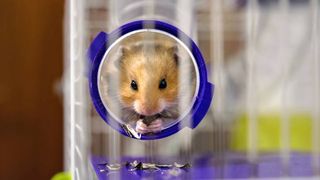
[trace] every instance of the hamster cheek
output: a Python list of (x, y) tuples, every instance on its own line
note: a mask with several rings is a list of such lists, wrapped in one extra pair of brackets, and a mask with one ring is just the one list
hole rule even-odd
[(140, 107), (139, 104), (137, 100), (136, 99), (133, 103), (133, 107), (134, 111), (138, 113), (139, 112), (140, 112), (139, 109), (140, 111)]
[(159, 108), (160, 110), (159, 111), (161, 112), (166, 108), (166, 104), (165, 100), (161, 99), (159, 99)]

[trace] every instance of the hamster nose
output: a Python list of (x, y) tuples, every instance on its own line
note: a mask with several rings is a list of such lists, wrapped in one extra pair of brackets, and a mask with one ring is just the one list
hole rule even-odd
[(152, 109), (148, 108), (144, 108), (142, 109), (141, 110), (142, 114), (146, 116), (150, 116), (154, 114), (154, 111)]
[(142, 103), (141, 106), (140, 111), (142, 112), (140, 112), (142, 115), (149, 116), (153, 115), (157, 113), (156, 108), (157, 107), (153, 107), (146, 103)]

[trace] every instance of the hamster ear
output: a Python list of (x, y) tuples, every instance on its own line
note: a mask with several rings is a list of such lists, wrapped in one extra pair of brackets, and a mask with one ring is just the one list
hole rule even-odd
[(178, 53), (179, 49), (177, 45), (175, 45), (173, 46), (168, 48), (168, 53), (173, 56), (173, 57), (175, 61), (176, 65), (179, 65), (179, 60), (180, 62), (179, 58), (180, 60)]
[(120, 69), (121, 65), (122, 65), (125, 58), (125, 56), (129, 54), (130, 50), (128, 47), (123, 46), (119, 46), (117, 50), (115, 51), (118, 51), (114, 54), (115, 58), (114, 56), (114, 62), (113, 60), (114, 66), (118, 69)]
[(119, 49), (119, 53), (121, 57), (123, 57), (129, 54), (130, 50), (129, 48), (124, 46), (120, 46)]
[(123, 61), (125, 58), (125, 57), (129, 55), (131, 51), (132, 50), (125, 46), (120, 46), (119, 49), (118, 54), (119, 52), (119, 63), (123, 63)]

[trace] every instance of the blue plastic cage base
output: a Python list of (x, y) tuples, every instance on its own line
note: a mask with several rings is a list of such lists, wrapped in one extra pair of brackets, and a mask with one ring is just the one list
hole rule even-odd
[[(111, 171), (103, 165), (108, 162), (106, 158), (100, 157), (92, 157), (92, 163), (98, 178), (101, 180), (118, 178), (123, 179), (139, 179), (143, 178), (162, 179), (206, 179), (229, 178), (262, 178), (292, 177), (310, 177), (314, 176), (312, 168), (313, 161), (311, 154), (296, 153), (292, 153), (289, 159), (288, 167), (284, 168), (281, 158), (278, 154), (269, 154), (260, 156), (256, 163), (251, 163), (247, 161), (244, 154), (228, 154), (225, 159), (218, 160), (213, 156), (204, 156), (196, 158), (189, 163), (193, 166), (190, 168), (184, 169), (174, 168), (170, 168), (158, 170), (137, 170), (131, 171), (125, 168), (119, 169), (121, 170)], [(136, 158), (132, 157), (122, 157), (121, 163), (137, 161), (150, 163), (147, 158), (143, 157)], [(168, 164), (173, 163), (173, 158), (158, 158), (160, 159), (153, 158), (154, 163), (160, 163)], [(181, 163), (187, 163), (186, 161)]]

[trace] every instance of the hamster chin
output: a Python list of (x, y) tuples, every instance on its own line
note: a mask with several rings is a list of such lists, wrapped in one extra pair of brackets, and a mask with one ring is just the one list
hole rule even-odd
[(137, 133), (144, 134), (151, 134), (159, 132), (173, 123), (179, 118), (179, 114), (178, 107), (170, 105), (166, 109), (164, 105), (162, 110), (152, 114), (153, 115), (144, 115), (141, 113), (136, 112), (133, 108), (134, 107), (127, 108), (129, 107), (125, 108), (125, 112), (123, 112), (123, 118), (127, 120), (130, 125)]

